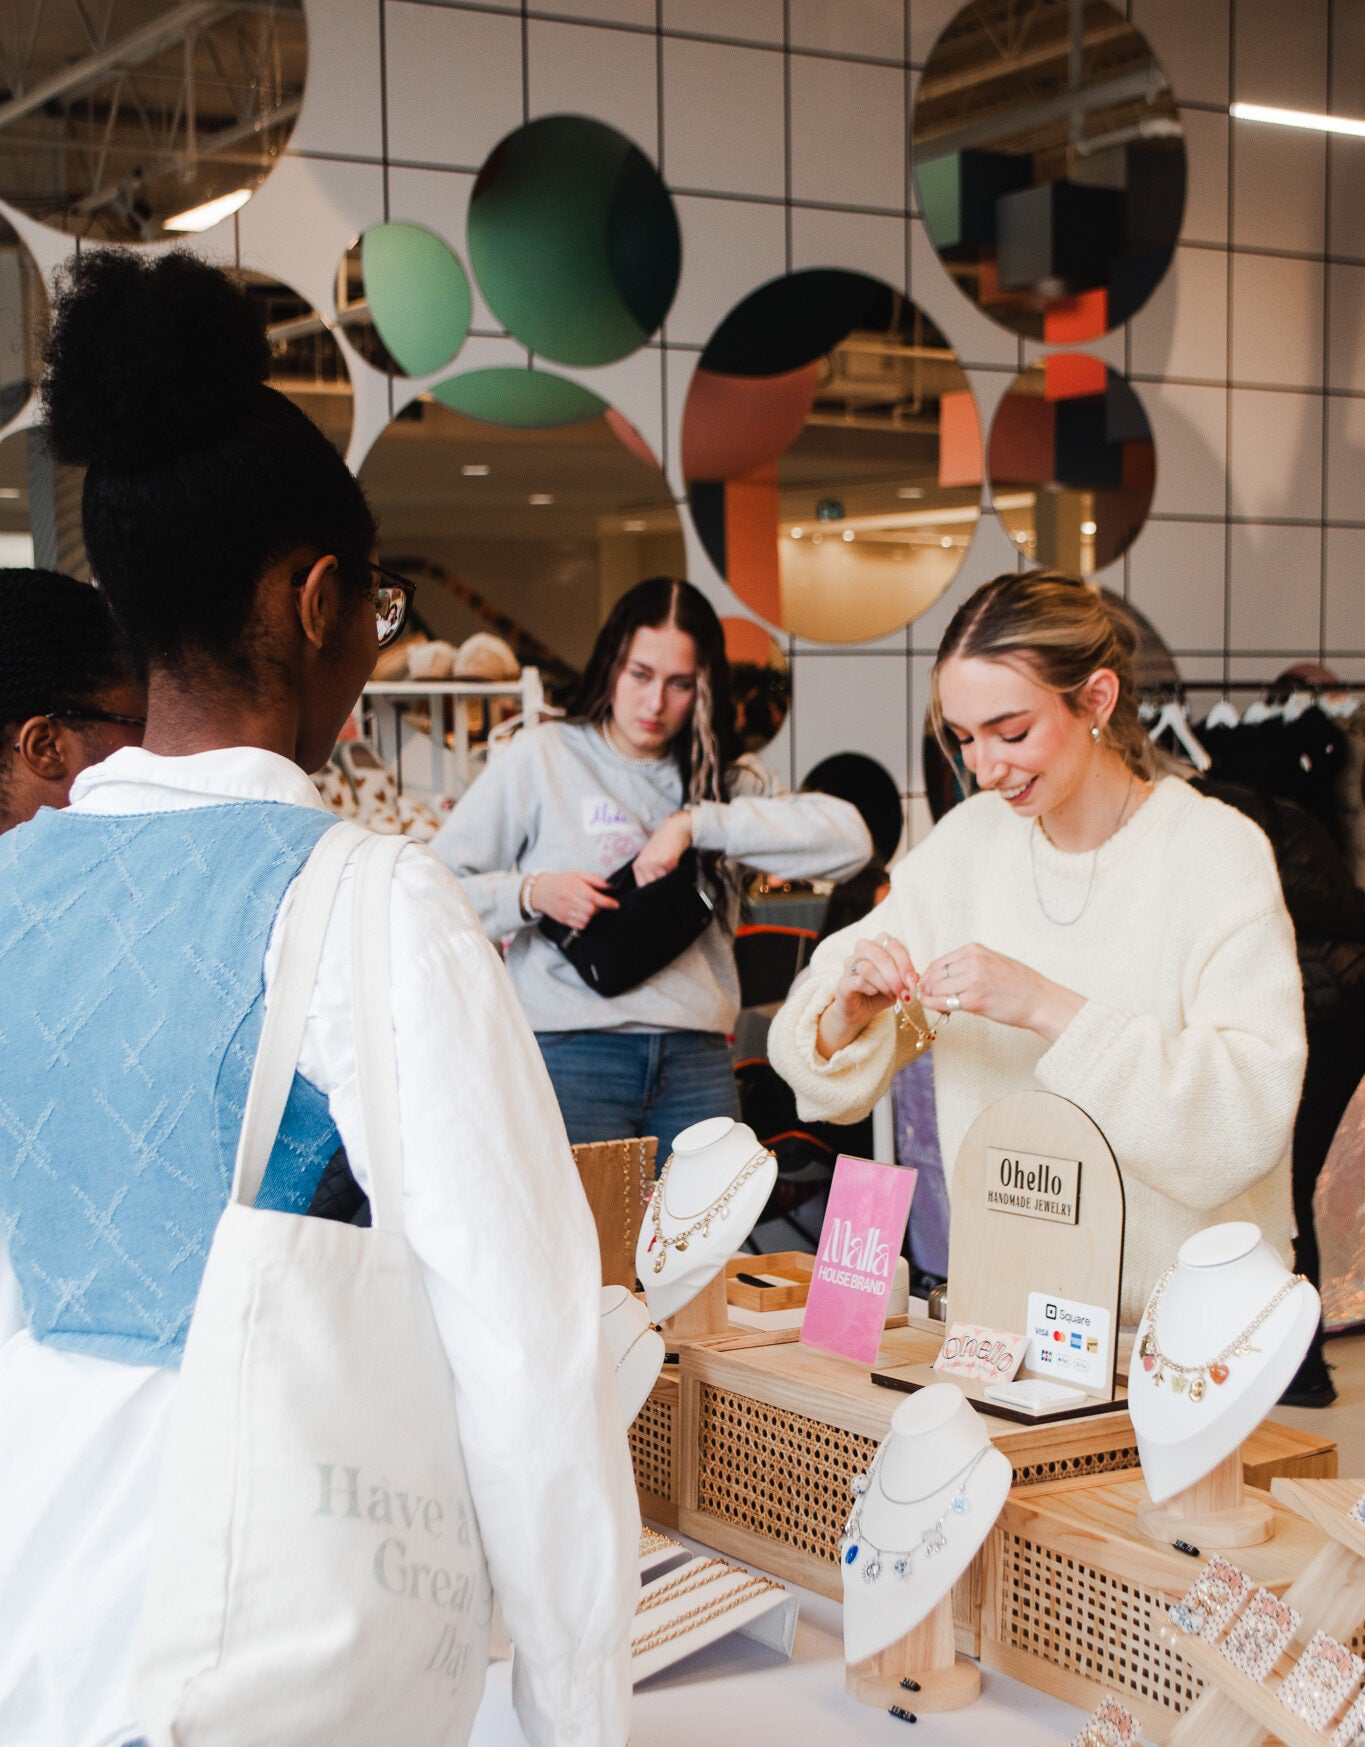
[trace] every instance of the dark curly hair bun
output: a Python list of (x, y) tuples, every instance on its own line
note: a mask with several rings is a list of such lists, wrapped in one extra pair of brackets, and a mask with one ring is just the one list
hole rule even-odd
[(269, 372), (269, 350), (262, 324), (246, 293), (222, 272), (180, 250), (149, 259), (123, 250), (108, 249), (82, 254), (67, 273), (57, 298), (44, 392), (47, 425), (55, 455), (63, 461), (112, 471), (150, 465), (209, 443), (246, 418)]

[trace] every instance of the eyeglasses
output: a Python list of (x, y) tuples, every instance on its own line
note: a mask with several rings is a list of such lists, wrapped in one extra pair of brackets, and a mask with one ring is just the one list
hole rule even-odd
[(95, 708), (82, 709), (56, 709), (40, 712), (46, 719), (58, 721), (102, 723), (146, 729), (146, 718), (111, 713)]
[[(393, 641), (404, 627), (416, 588), (416, 583), (373, 562), (368, 565), (373, 585), (366, 596), (375, 606), (379, 647), (384, 647)], [(296, 571), (291, 577), (291, 586), (301, 587), (309, 575), (310, 566)]]

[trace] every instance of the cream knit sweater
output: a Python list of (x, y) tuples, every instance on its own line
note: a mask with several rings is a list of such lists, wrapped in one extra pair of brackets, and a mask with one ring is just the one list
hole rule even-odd
[(1037, 1034), (960, 1012), (941, 1030), (933, 1050), (940, 1145), (949, 1180), (966, 1128), (988, 1104), (1012, 1092), (1039, 1086), (1074, 1101), (1099, 1125), (1118, 1161), (1127, 1195), (1122, 1316), (1135, 1322), (1156, 1279), (1188, 1235), (1225, 1219), (1251, 1219), (1287, 1258), (1291, 1239), (1290, 1141), (1306, 1056), (1301, 985), (1292, 929), (1268, 841), (1246, 817), (1168, 776), (1115, 837), (1092, 856), (1062, 854), (994, 793), (980, 794), (953, 810), (893, 871), (889, 896), (866, 920), (824, 941), (770, 1028), (769, 1057), (794, 1089), (802, 1118), (851, 1122), (867, 1113), (911, 1054), (889, 1010), (828, 1062), (815, 1049), (815, 1030), (855, 940), (886, 932), (902, 939), (919, 969), (953, 948), (976, 942), (1030, 965), (1051, 980), (1086, 997), (1086, 1004), (1050, 1048)]

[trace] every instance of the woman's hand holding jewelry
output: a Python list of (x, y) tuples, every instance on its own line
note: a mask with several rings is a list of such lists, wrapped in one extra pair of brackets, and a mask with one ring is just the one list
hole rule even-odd
[(1026, 965), (974, 942), (938, 957), (926, 969), (918, 987), (919, 1002), (926, 1013), (970, 1012), (1008, 1026), (1032, 1030), (1049, 1042), (1055, 1041), (1085, 1003), (1082, 997), (1046, 979)]
[(881, 934), (874, 940), (857, 940), (846, 962), (832, 1001), (820, 1017), (817, 1029), (817, 1047), (827, 1059), (858, 1036), (876, 1015), (899, 1002), (915, 1000), (917, 973), (904, 943), (887, 934)]
[(692, 843), (692, 816), (684, 809), (672, 814), (655, 830), (642, 850), (637, 854), (634, 864), (634, 875), (637, 886), (644, 886), (672, 871)]
[(619, 908), (618, 901), (608, 894), (605, 881), (598, 876), (574, 871), (544, 872), (536, 874), (532, 890), (525, 896), (535, 909), (568, 927), (582, 930), (599, 910)]

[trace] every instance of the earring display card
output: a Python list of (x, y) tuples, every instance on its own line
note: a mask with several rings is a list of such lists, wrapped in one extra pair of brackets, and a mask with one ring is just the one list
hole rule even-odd
[(1114, 1699), (1106, 1698), (1086, 1721), (1081, 1730), (1072, 1740), (1068, 1747), (1128, 1747), (1139, 1739), (1139, 1726), (1135, 1717)]
[(1258, 1587), (1251, 1596), (1244, 1611), (1220, 1647), (1227, 1660), (1254, 1681), (1264, 1681), (1287, 1646), (1301, 1620), (1298, 1610), (1282, 1602), (1267, 1590)]
[(1325, 1731), (1332, 1718), (1365, 1676), (1365, 1662), (1325, 1631), (1314, 1632), (1305, 1650), (1279, 1688), (1279, 1698), (1287, 1708), (1316, 1730)]
[(1214, 1556), (1207, 1563), (1195, 1583), (1179, 1603), (1170, 1609), (1171, 1620), (1184, 1631), (1200, 1637), (1210, 1644), (1215, 1643), (1254, 1588), (1253, 1580), (1221, 1556)]
[(1353, 1701), (1353, 1704), (1333, 1731), (1331, 1738), (1333, 1747), (1359, 1747), (1359, 1743), (1365, 1740), (1365, 1692)]

